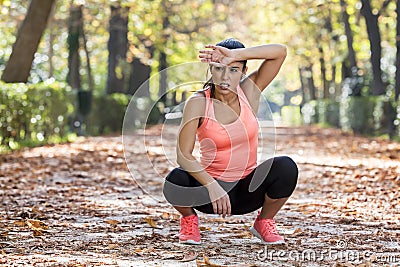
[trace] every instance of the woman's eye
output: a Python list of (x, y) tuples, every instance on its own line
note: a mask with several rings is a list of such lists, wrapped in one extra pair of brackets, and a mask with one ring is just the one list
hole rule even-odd
[(221, 71), (222, 69), (222, 67), (216, 67), (214, 68), (218, 71)]
[(231, 69), (231, 72), (238, 72), (238, 69)]

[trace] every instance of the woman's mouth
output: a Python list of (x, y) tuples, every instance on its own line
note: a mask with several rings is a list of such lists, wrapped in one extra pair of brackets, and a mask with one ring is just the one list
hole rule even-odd
[(220, 83), (219, 86), (223, 89), (228, 89), (229, 88), (229, 84), (227, 83)]

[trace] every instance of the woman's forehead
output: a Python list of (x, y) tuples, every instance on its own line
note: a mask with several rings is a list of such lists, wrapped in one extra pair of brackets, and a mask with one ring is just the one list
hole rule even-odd
[(243, 63), (241, 62), (233, 62), (229, 64), (228, 65), (228, 66), (233, 67), (241, 67), (239, 68), (243, 67)]
[(227, 65), (220, 63), (213, 63), (209, 64), (212, 66), (219, 67), (226, 67), (224, 66), (233, 67), (237, 67), (241, 68), (243, 67), (243, 63), (241, 62), (233, 62)]

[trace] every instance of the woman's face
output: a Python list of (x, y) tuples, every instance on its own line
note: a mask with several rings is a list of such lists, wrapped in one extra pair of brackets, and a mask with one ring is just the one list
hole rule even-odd
[(222, 91), (228, 90), (236, 92), (236, 88), (240, 82), (243, 72), (243, 63), (239, 62), (234, 62), (228, 65), (225, 65), (217, 63), (213, 63), (211, 66), (212, 80), (216, 87)]

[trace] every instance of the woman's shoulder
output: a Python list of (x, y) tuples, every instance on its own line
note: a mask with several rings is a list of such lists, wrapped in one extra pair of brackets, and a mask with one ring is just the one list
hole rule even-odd
[(196, 114), (197, 115), (201, 115), (203, 114), (206, 107), (206, 96), (204, 92), (201, 91), (197, 91), (191, 95), (186, 101), (185, 103), (185, 107), (184, 111)]
[(194, 102), (199, 103), (204, 102), (205, 104), (206, 99), (206, 95), (204, 91), (198, 91), (194, 92), (187, 100), (186, 103), (189, 103)]
[(195, 91), (190, 98), (205, 98), (206, 96), (205, 90), (197, 90), (199, 91)]

